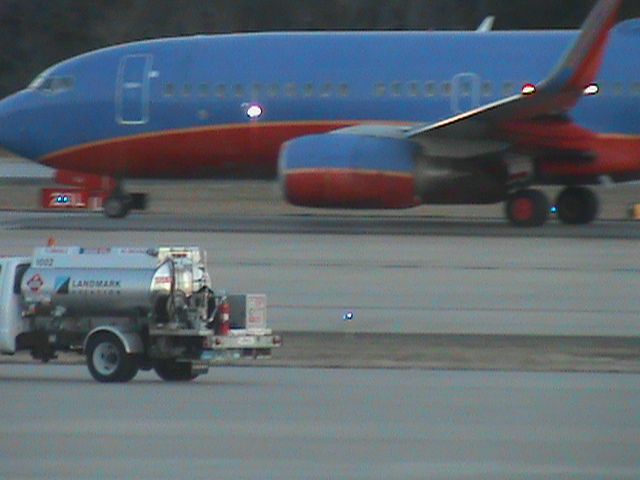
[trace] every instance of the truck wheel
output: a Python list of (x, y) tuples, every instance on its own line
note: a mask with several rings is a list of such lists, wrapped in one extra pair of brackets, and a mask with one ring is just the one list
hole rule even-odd
[(124, 346), (119, 338), (111, 333), (105, 332), (98, 332), (91, 337), (87, 343), (86, 352), (87, 366), (93, 378), (99, 382), (106, 383), (123, 382), (127, 382), (133, 379), (137, 373), (139, 368), (137, 361), (134, 355), (127, 354)]
[(194, 380), (198, 375), (198, 373), (193, 373), (192, 365), (189, 363), (178, 362), (174, 360), (159, 360), (154, 363), (154, 370), (162, 380), (174, 382), (184, 382)]

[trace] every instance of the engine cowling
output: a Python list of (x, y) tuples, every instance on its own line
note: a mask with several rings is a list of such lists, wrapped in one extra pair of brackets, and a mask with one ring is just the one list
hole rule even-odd
[(393, 138), (346, 134), (322, 134), (300, 137), (285, 144), (281, 150), (279, 161), (280, 178), (285, 198), (292, 204), (300, 206), (326, 208), (350, 208), (393, 209), (411, 208), (423, 204), (446, 204), (450, 205), (471, 204), (490, 204), (503, 201), (507, 196), (509, 178), (504, 157), (498, 154), (460, 159), (432, 156), (422, 150), (419, 145), (409, 140)]
[(401, 139), (372, 137), (346, 134), (322, 134), (297, 138), (285, 144), (281, 149), (279, 161), (280, 178), (285, 198), (294, 205), (327, 208), (363, 208), (396, 209), (413, 207), (421, 203), (416, 194), (415, 178), (417, 147), (413, 142)]

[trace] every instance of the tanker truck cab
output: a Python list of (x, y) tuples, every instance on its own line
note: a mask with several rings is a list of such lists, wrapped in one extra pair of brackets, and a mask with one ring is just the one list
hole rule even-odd
[(266, 296), (258, 294), (228, 295), (223, 291), (214, 292), (207, 269), (206, 252), (198, 247), (177, 246), (144, 248), (135, 247), (101, 248), (61, 247), (36, 248), (31, 257), (0, 257), (0, 353), (13, 354), (21, 350), (30, 352), (32, 357), (46, 363), (60, 352), (84, 354), (90, 374), (99, 382), (128, 382), (141, 370), (154, 370), (162, 380), (187, 382), (208, 371), (209, 367), (244, 357), (258, 358), (267, 357), (282, 342), (266, 326)]
[(0, 353), (13, 355), (16, 351), (16, 339), (24, 332), (28, 332), (28, 321), (22, 317), (22, 299), (20, 289), (20, 284), (24, 273), (28, 268), (30, 264), (30, 257), (0, 257)]

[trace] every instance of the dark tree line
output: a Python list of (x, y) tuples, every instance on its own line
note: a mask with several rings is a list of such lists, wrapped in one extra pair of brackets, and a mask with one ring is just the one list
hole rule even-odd
[[(162, 36), (268, 30), (403, 29), (431, 30), (436, 29), (473, 29), (489, 14), (497, 16), (496, 29), (576, 28), (582, 21), (596, 0), (304, 0), (0, 0), (0, 95), (4, 95), (23, 87), (39, 72), (52, 64), (76, 54), (116, 43)], [(626, 0), (622, 18), (640, 16), (640, 2)]]

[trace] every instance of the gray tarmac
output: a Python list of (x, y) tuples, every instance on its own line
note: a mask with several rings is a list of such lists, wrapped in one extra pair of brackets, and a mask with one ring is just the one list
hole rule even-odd
[[(575, 237), (565, 231), (561, 237), (461, 236), (400, 234), (368, 235), (349, 233), (348, 223), (344, 222), (345, 234), (250, 233), (171, 231), (106, 230), (98, 232), (66, 228), (67, 218), (48, 215), (55, 225), (31, 229), (16, 228), (14, 223), (31, 219), (30, 214), (0, 215), (0, 226), (9, 224), (0, 237), (0, 250), (5, 254), (28, 254), (33, 246), (44, 245), (50, 235), (60, 243), (90, 246), (121, 245), (193, 244), (203, 246), (209, 253), (208, 262), (215, 287), (230, 292), (267, 293), (269, 300), (269, 321), (274, 329), (287, 331), (498, 335), (634, 336), (640, 331), (640, 245), (637, 239)], [(342, 321), (345, 312), (354, 312), (353, 322)], [(99, 219), (105, 226), (114, 223), (104, 219)]]
[[(341, 233), (265, 233), (241, 231), (209, 231), (172, 231), (174, 223), (200, 222), (199, 218), (153, 214), (131, 218), (141, 228), (128, 230), (121, 224), (98, 216), (8, 212), (0, 213), (0, 251), (5, 254), (28, 254), (34, 246), (44, 245), (50, 235), (60, 243), (89, 246), (120, 245), (195, 244), (209, 251), (208, 262), (215, 288), (235, 292), (267, 293), (269, 300), (269, 324), (285, 337), (285, 347), (266, 364), (284, 366), (485, 369), (563, 371), (640, 372), (640, 347), (637, 340), (640, 329), (640, 260), (638, 239), (624, 236), (624, 229), (636, 229), (635, 222), (603, 222), (595, 225), (604, 235), (580, 234), (592, 228), (568, 229), (553, 225), (559, 236), (521, 236), (499, 235), (506, 228), (498, 222), (488, 227), (475, 220), (459, 223), (470, 235), (401, 233), (388, 226), (385, 234), (365, 235), (353, 230), (347, 218), (340, 219)], [(247, 224), (269, 232), (271, 220), (286, 223), (287, 216), (263, 216)], [(66, 228), (70, 219), (80, 224), (90, 219), (104, 229)], [(211, 215), (208, 225), (223, 225), (226, 217)], [(619, 228), (620, 238), (607, 238), (608, 227)], [(491, 235), (474, 235), (474, 229), (486, 229)], [(311, 223), (323, 225), (324, 217), (312, 218)], [(353, 312), (353, 321), (343, 321), (346, 312)], [(141, 224), (147, 218), (157, 229)], [(382, 229), (387, 219), (377, 219)], [(50, 224), (37, 223), (44, 217)]]
[(640, 415), (640, 376), (633, 375), (361, 370), (255, 369), (224, 368), (187, 385), (161, 383), (151, 372), (126, 385), (96, 385), (82, 367), (58, 366), (45, 367), (0, 365), (1, 402), (0, 415), (0, 478), (68, 479), (75, 478), (306, 479), (350, 478), (411, 479), (637, 479), (640, 475)]
[[(640, 349), (637, 335), (640, 325), (640, 285), (639, 224), (621, 221), (624, 199), (607, 206), (606, 220), (589, 227), (567, 228), (553, 223), (541, 230), (513, 230), (487, 209), (376, 215), (301, 212), (268, 202), (261, 190), (243, 189), (244, 197), (207, 205), (194, 199), (170, 203), (177, 211), (164, 210), (160, 201), (152, 212), (115, 223), (95, 215), (0, 211), (0, 253), (26, 254), (52, 236), (60, 243), (91, 246), (118, 245), (193, 244), (207, 248), (214, 285), (230, 292), (263, 292), (269, 295), (269, 324), (284, 335), (285, 347), (259, 368), (222, 367), (188, 385), (166, 384), (146, 371), (128, 385), (96, 385), (84, 366), (23, 364), (24, 357), (0, 364), (0, 478), (130, 478), (313, 479), (317, 478), (452, 479), (635, 479), (640, 477), (640, 375)], [(348, 311), (355, 313), (351, 323), (342, 319)]]

